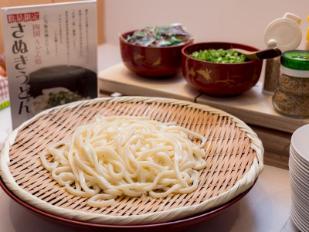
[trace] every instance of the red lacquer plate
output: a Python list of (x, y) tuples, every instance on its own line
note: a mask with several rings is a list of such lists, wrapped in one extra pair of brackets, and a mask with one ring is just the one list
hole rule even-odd
[(225, 210), (230, 207), (236, 203), (246, 195), (251, 189), (254, 185), (250, 188), (228, 202), (220, 206), (200, 214), (195, 215), (190, 217), (169, 222), (159, 223), (140, 225), (120, 225), (104, 224), (92, 223), (75, 220), (70, 219), (58, 216), (53, 214), (39, 209), (27, 203), (20, 199), (11, 192), (6, 186), (0, 177), (0, 185), (6, 194), (12, 198), (16, 202), (36, 214), (40, 216), (75, 228), (81, 231), (100, 231), (113, 232), (119, 231), (138, 232), (145, 231), (149, 232), (166, 231), (173, 232), (182, 231), (207, 221), (223, 212)]
[[(121, 231), (143, 231), (147, 229), (152, 231), (181, 229), (207, 220), (232, 204), (243, 196), (254, 184), (263, 167), (263, 146), (256, 133), (243, 122), (235, 117), (224, 112), (210, 107), (189, 102), (172, 99), (141, 97), (121, 97), (117, 98), (105, 98), (76, 102), (42, 112), (24, 123), (11, 134), (5, 145), (0, 157), (2, 187), (16, 201), (31, 210), (52, 219), (82, 228)], [(163, 122), (172, 122), (202, 134), (207, 140), (204, 146), (206, 154), (205, 159), (207, 166), (201, 172), (197, 189), (190, 194), (173, 194), (163, 198), (152, 199), (147, 195), (137, 198), (122, 197), (116, 200), (112, 207), (94, 208), (88, 206), (87, 199), (79, 196), (73, 196), (53, 180), (47, 170), (42, 167), (39, 157), (49, 143), (59, 141), (72, 133), (78, 125), (89, 122), (98, 115), (111, 116), (141, 116)]]

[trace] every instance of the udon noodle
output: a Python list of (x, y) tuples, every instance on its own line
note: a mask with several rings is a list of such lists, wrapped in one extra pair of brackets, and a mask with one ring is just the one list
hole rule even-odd
[(138, 197), (145, 194), (155, 198), (165, 197), (170, 194), (189, 193), (197, 188), (201, 169), (205, 168), (205, 152), (203, 148), (206, 139), (201, 135), (179, 126), (160, 122), (144, 118), (132, 117), (116, 117), (99, 117), (95, 122), (77, 127), (72, 136), (68, 139), (47, 147), (47, 153), (42, 153), (40, 157), (43, 165), (51, 174), (53, 179), (71, 194), (88, 198), (88, 205), (95, 207), (103, 207), (113, 204), (118, 196)]

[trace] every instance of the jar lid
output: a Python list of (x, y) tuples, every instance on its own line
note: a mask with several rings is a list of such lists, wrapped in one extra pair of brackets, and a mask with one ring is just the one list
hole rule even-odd
[(300, 25), (301, 19), (297, 15), (287, 12), (283, 17), (275, 19), (270, 23), (267, 26), (264, 33), (264, 41), (267, 47), (277, 47), (281, 50), (284, 51), (296, 49), (300, 45), (302, 38), (302, 31)]
[(285, 67), (292, 69), (299, 70), (309, 70), (309, 51), (301, 50), (290, 50), (292, 51), (287, 51), (282, 54), (281, 59), (281, 64)]

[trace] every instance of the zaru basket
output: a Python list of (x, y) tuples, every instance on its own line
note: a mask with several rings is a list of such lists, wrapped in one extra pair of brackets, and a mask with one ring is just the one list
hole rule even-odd
[[(106, 225), (120, 226), (133, 225), (148, 225), (158, 223), (168, 223), (204, 213), (210, 210), (214, 213), (225, 205), (229, 205), (252, 187), (263, 167), (263, 146), (255, 133), (242, 121), (222, 111), (203, 105), (171, 99), (140, 97), (121, 97), (117, 98), (105, 98), (76, 102), (47, 110), (30, 119), (14, 130), (7, 141), (1, 154), (1, 176), (3, 186), (10, 195), (29, 208), (33, 208), (37, 212), (65, 221), (72, 221), (77, 223), (102, 227)], [(174, 122), (179, 125), (207, 136), (207, 142), (205, 146), (207, 166), (202, 172), (197, 190), (189, 194), (177, 194), (164, 198), (154, 199), (146, 195), (138, 198), (122, 197), (116, 199), (116, 205), (102, 208), (93, 208), (87, 205), (86, 198), (74, 196), (67, 192), (51, 178), (50, 173), (41, 165), (39, 154), (45, 150), (47, 144), (58, 141), (71, 134), (77, 126), (92, 121), (97, 114), (105, 116), (120, 115), (141, 116), (164, 122)]]

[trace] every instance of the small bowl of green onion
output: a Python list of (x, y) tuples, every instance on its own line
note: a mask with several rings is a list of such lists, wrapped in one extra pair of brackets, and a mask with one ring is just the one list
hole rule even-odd
[(248, 90), (256, 84), (260, 76), (262, 65), (262, 60), (247, 60), (245, 55), (232, 49), (238, 49), (252, 52), (259, 50), (251, 46), (242, 44), (225, 42), (205, 42), (203, 43), (197, 43), (186, 46), (182, 50), (182, 72), (184, 77), (190, 85), (208, 95), (221, 97), (238, 95)]

